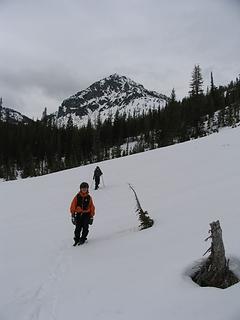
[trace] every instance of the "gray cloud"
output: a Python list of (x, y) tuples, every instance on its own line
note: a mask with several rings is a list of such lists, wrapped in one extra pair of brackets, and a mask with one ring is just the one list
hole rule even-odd
[(202, 67), (206, 86), (209, 81), (209, 72), (213, 71), (216, 84), (224, 84), (238, 76), (240, 68), (238, 54), (240, 45), (239, 40), (240, 33), (239, 0), (213, 0), (209, 1), (177, 0), (168, 1), (162, 0), (92, 0), (87, 1), (79, 0), (20, 0), (0, 1), (1, 12), (0, 27), (0, 93), (6, 106), (13, 107), (30, 116), (40, 116), (44, 106), (48, 107), (49, 112), (55, 111), (63, 99), (102, 78), (116, 72), (127, 76), (153, 90), (169, 94), (174, 86), (179, 99), (186, 95), (193, 66), (197, 63)]

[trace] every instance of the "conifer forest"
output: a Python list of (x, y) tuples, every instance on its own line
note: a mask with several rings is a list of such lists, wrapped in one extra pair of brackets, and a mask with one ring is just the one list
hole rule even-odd
[(140, 115), (134, 115), (116, 113), (114, 117), (110, 116), (102, 122), (99, 117), (94, 124), (89, 120), (88, 124), (80, 128), (76, 128), (72, 123), (70, 118), (66, 127), (59, 128), (46, 118), (25, 124), (21, 123), (14, 124), (7, 121), (0, 121), (0, 179), (7, 180), (37, 176), (65, 169), (140, 152), (166, 146), (196, 138), (218, 131), (220, 127), (237, 125), (240, 120), (240, 76), (225, 86), (215, 86), (212, 73), (210, 76), (208, 89), (203, 92), (203, 81), (200, 67), (196, 65), (191, 76), (189, 95), (178, 102), (174, 88), (164, 108), (147, 112)]

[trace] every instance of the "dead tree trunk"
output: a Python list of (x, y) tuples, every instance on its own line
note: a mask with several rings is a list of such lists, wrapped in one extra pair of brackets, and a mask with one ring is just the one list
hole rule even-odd
[(192, 278), (195, 282), (201, 286), (206, 286), (222, 288), (226, 288), (238, 282), (237, 278), (229, 269), (229, 261), (226, 260), (224, 246), (222, 238), (222, 230), (219, 221), (210, 223), (211, 230), (209, 232), (212, 234), (205, 240), (212, 239), (211, 247), (207, 251), (206, 253), (211, 251), (210, 255), (200, 269)]

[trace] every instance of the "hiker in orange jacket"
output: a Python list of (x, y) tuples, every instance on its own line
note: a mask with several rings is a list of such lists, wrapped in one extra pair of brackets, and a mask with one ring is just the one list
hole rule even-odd
[(95, 214), (95, 207), (92, 198), (89, 194), (88, 189), (89, 191), (89, 186), (87, 182), (82, 182), (80, 185), (80, 191), (73, 199), (71, 203), (70, 210), (71, 215), (73, 224), (75, 225), (74, 238), (74, 246), (81, 244), (82, 244), (87, 240), (87, 236), (89, 232), (89, 224), (93, 224), (93, 218)]

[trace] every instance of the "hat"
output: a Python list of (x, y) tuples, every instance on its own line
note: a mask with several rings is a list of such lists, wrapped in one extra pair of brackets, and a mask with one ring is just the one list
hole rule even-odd
[(88, 190), (89, 186), (87, 182), (82, 182), (80, 185), (80, 189), (85, 188), (87, 188)]

